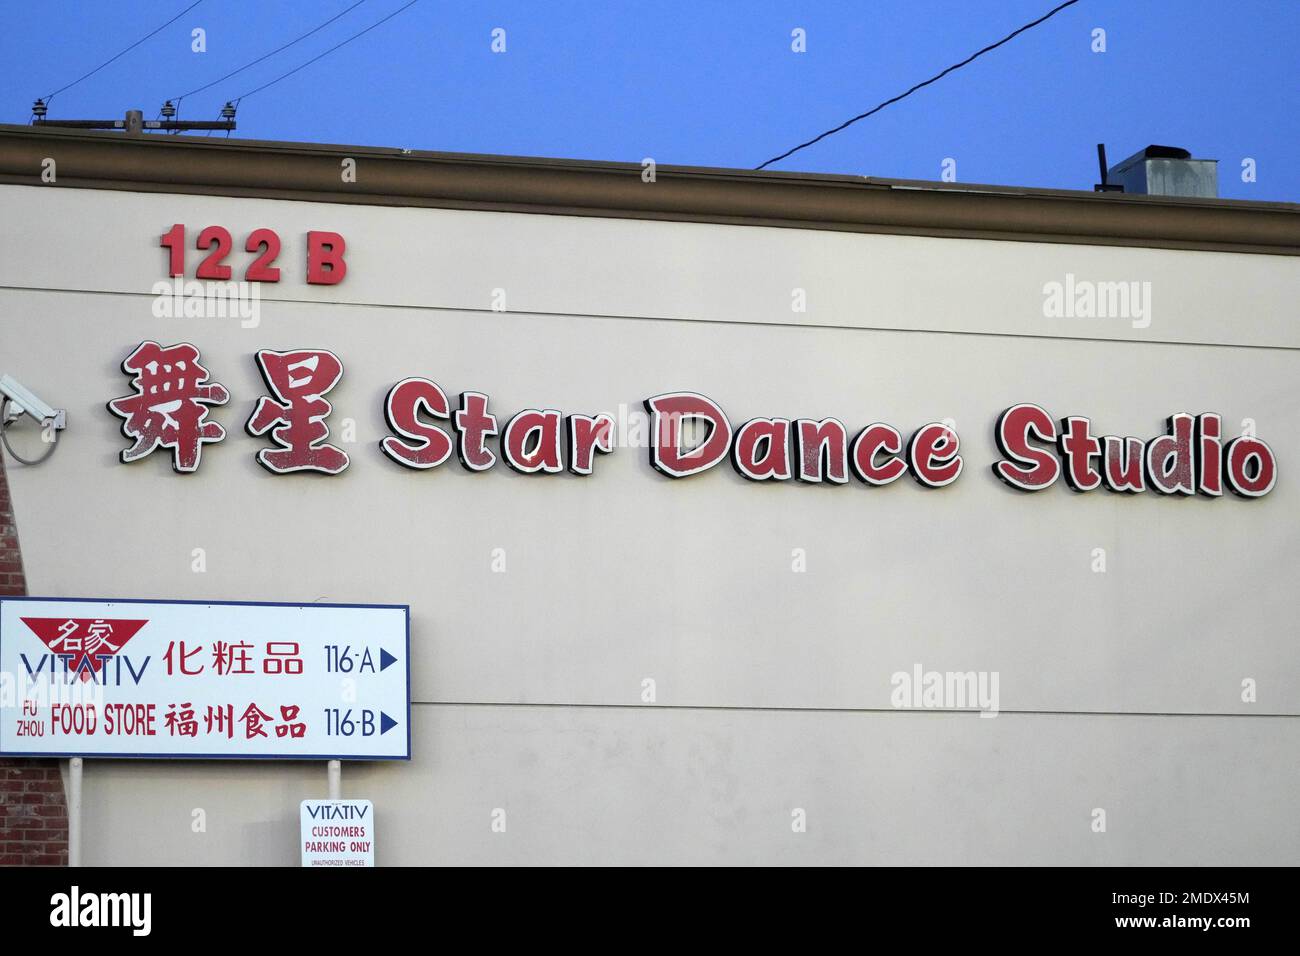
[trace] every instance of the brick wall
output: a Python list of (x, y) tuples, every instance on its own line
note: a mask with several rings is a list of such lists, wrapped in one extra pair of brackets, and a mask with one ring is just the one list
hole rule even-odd
[[(58, 761), (47, 759), (25, 759), (0, 757), (0, 866), (25, 865), (67, 865), (67, 817), (64, 790)], [(25, 595), (26, 587), (18, 541), (16, 524), (6, 479), (4, 454), (0, 450), (0, 596)]]
[(68, 842), (66, 805), (59, 764), (56, 760), (0, 758), (0, 866), (37, 865), (67, 865)]
[(0, 450), (0, 596), (26, 595), (25, 577), (22, 566), (16, 527), (5, 472), (5, 454)]

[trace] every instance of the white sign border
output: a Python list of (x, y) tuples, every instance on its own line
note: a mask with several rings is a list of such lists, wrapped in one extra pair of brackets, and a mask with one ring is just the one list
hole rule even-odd
[[(406, 751), (405, 756), (331, 754), (280, 755), (276, 754), (235, 754), (100, 752), (86, 754), (68, 751), (41, 752), (17, 751), (12, 752), (4, 750), (4, 741), (0, 738), (0, 756), (8, 758), (58, 758), (165, 760), (253, 760), (306, 761), (329, 760), (370, 761), (410, 761), (412, 756), (410, 628), (410, 606), (406, 604), (309, 603), (170, 599), (54, 597), (22, 595), (0, 597), (0, 604), (11, 602), (36, 603), (87, 603), (113, 605), (163, 605), (224, 606), (312, 608), (336, 609), (340, 608), (402, 610), (405, 618), (406, 724), (404, 728)], [(3, 623), (0, 618), (0, 650), (4, 644)]]

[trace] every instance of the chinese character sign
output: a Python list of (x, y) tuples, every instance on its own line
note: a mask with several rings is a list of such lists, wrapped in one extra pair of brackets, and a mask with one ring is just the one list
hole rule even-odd
[(333, 408), (323, 396), (337, 384), (343, 373), (342, 363), (333, 353), (322, 350), (300, 350), (281, 353), (263, 349), (256, 354), (257, 363), (272, 397), (262, 396), (246, 426), (249, 433), (258, 437), (269, 430), (278, 447), (259, 452), (256, 460), (270, 471), (279, 474), (297, 471), (315, 471), (337, 475), (347, 467), (350, 457), (339, 448), (324, 441), (329, 435), (329, 429), (324, 420)]
[(410, 754), (408, 689), (409, 611), (406, 606), (103, 601), (4, 597), (0, 607), (0, 754), (170, 757), (277, 757), (287, 759), (408, 759)]
[(219, 423), (206, 421), (210, 405), (223, 405), (230, 399), (227, 389), (218, 383), (207, 384), (208, 371), (199, 361), (198, 348), (186, 343), (164, 347), (152, 340), (140, 344), (122, 363), (123, 372), (132, 376), (131, 384), (136, 393), (109, 401), (108, 408), (124, 420), (120, 430), (135, 443), (120, 453), (121, 462), (129, 463), (144, 457), (160, 447), (173, 450), (173, 467), (177, 472), (192, 473), (200, 466), (202, 443), (217, 442), (225, 438), (225, 430)]

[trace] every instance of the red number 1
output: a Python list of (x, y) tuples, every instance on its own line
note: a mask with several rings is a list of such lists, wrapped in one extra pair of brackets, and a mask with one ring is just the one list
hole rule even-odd
[(184, 276), (185, 240), (185, 227), (181, 224), (174, 224), (171, 229), (161, 236), (160, 245), (169, 250), (169, 256), (168, 275), (174, 277), (180, 277)]

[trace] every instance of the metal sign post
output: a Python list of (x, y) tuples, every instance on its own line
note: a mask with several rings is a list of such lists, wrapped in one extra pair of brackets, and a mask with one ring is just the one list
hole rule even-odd
[(81, 817), (82, 797), (83, 758), (78, 756), (70, 759), (68, 763), (69, 778), (67, 796), (68, 836), (68, 867), (80, 867), (82, 858), (82, 821)]

